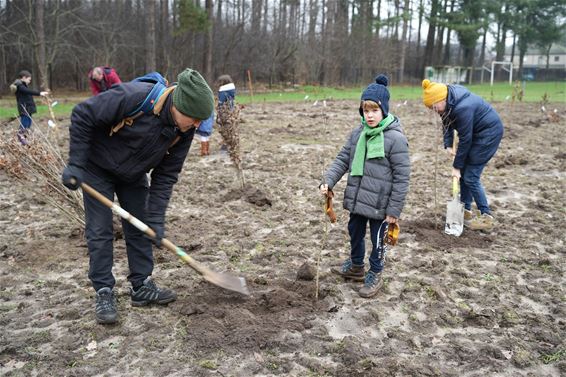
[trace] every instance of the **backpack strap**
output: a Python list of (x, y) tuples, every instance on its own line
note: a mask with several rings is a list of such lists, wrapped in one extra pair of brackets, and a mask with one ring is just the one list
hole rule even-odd
[[(153, 115), (158, 116), (162, 110), (166, 100), (169, 95), (173, 92), (177, 85), (166, 88), (160, 88), (156, 84), (150, 93), (138, 108), (129, 114), (133, 114), (127, 116), (123, 119), (116, 125), (112, 127), (109, 135), (111, 136), (125, 126), (132, 126), (132, 125), (136, 119), (145, 114), (144, 107), (151, 106)], [(159, 90), (157, 97), (153, 96), (152, 93), (155, 90)], [(157, 101), (154, 99), (157, 98)]]
[(173, 85), (165, 89), (153, 106), (153, 114), (157, 116), (159, 115), (164, 105), (166, 100), (170, 94), (174, 91), (177, 86)]
[(118, 124), (111, 128), (109, 136), (111, 136), (115, 133), (117, 132), (126, 125), (131, 126), (135, 120), (145, 113), (143, 111), (139, 111), (139, 112), (132, 116), (127, 117), (121, 120)]

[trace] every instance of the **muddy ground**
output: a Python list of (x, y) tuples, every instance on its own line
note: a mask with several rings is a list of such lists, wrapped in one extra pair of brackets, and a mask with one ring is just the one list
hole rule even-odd
[[(450, 195), (450, 161), (440, 148), (440, 132), (436, 118), (419, 103), (391, 102), (391, 111), (401, 118), (410, 143), (412, 165), (411, 188), (402, 217), (400, 243), (389, 251), (384, 272), (385, 286), (375, 299), (361, 299), (357, 294), (358, 284), (345, 282), (330, 274), (330, 269), (348, 257), (347, 214), (341, 207), (345, 179), (336, 188), (337, 225), (331, 226), (323, 215), (317, 189), (322, 169), (330, 164), (358, 119), (356, 102), (328, 101), (325, 108), (322, 103), (252, 104), (242, 110), (241, 138), (244, 173), (249, 189), (241, 192), (236, 174), (227, 157), (219, 153), (219, 133), (213, 134), (210, 157), (198, 157), (198, 144), (194, 144), (172, 198), (167, 221), (167, 237), (212, 269), (245, 276), (252, 294), (246, 297), (212, 286), (168, 251), (156, 250), (154, 276), (158, 284), (175, 289), (180, 297), (167, 307), (134, 308), (129, 303), (124, 240), (116, 240), (115, 251), (119, 323), (112, 326), (97, 325), (94, 319), (94, 293), (87, 277), (88, 262), (85, 242), (77, 227), (30, 190), (0, 172), (0, 374), (10, 376), (498, 376), (558, 376), (566, 374), (565, 235), (566, 108), (557, 104), (558, 122), (550, 122), (537, 104), (495, 103), (507, 130), (500, 149), (482, 177), (498, 223), (491, 233), (466, 231), (459, 239), (442, 234), (444, 206)], [(305, 262), (314, 269), (320, 255), (320, 290), (315, 301), (316, 281), (297, 280), (297, 271)], [(4, 136), (13, 134), (13, 124), (4, 127)], [(61, 126), (68, 126), (68, 119), (61, 119)]]

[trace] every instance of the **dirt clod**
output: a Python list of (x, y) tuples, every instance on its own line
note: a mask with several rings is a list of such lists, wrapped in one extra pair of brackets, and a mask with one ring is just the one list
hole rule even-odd
[(299, 268), (297, 272), (297, 279), (302, 280), (311, 281), (315, 278), (316, 274), (316, 269), (308, 262), (304, 262)]

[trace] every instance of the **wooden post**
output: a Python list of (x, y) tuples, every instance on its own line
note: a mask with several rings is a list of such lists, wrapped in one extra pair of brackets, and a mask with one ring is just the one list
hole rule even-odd
[(253, 88), (251, 76), (251, 70), (248, 69), (247, 72), (248, 79), (248, 83), (251, 99), (251, 103), (253, 103)]

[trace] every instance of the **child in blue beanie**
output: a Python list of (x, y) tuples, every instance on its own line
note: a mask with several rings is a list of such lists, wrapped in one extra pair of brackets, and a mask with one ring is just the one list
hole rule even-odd
[[(359, 291), (360, 296), (366, 298), (375, 296), (382, 284), (381, 274), (384, 266), (384, 258), (386, 251), (384, 237), (388, 224), (397, 223), (402, 211), (409, 187), (410, 163), (407, 139), (401, 127), (399, 119), (389, 112), (389, 101), (388, 80), (386, 76), (380, 75), (362, 93), (360, 107), (361, 123), (353, 130), (336, 158), (324, 175), (324, 180), (320, 186), (320, 192), (324, 195), (331, 191), (344, 174), (348, 173), (347, 185), (344, 194), (343, 207), (350, 212), (348, 227), (350, 237), (351, 255), (339, 268), (332, 268), (333, 272), (343, 277), (357, 281), (364, 281), (364, 285)], [(372, 248), (369, 258), (370, 270), (365, 274), (364, 260), (365, 256), (365, 245), (364, 240), (368, 221), (370, 225)]]

